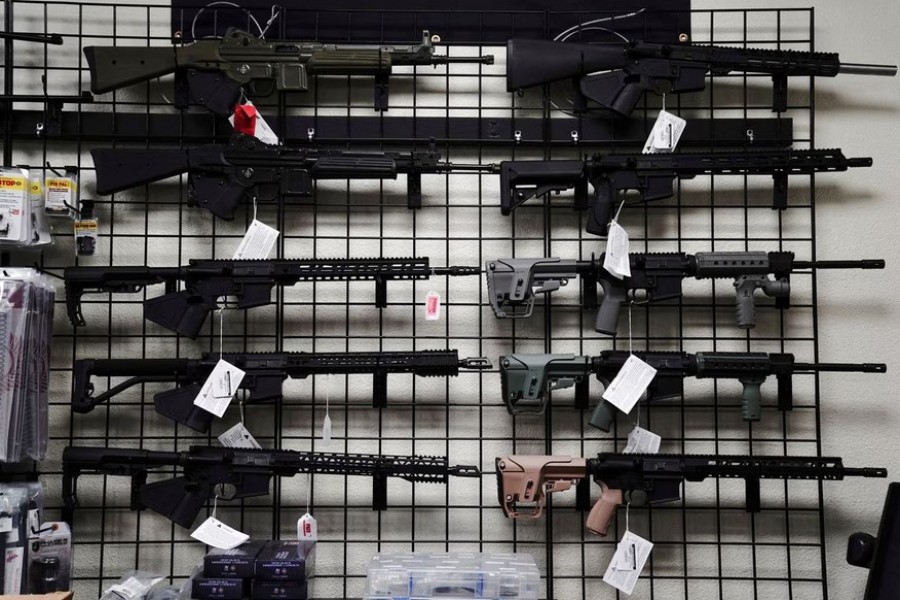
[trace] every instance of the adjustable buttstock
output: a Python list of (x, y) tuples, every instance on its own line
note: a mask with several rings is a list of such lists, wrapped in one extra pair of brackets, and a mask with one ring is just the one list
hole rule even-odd
[(502, 161), (500, 170), (501, 190), (501, 213), (507, 215), (529, 199), (550, 192), (559, 192), (573, 188), (580, 189), (585, 185), (585, 165), (583, 161)]
[(193, 339), (197, 337), (209, 313), (217, 308), (214, 298), (211, 303), (195, 296), (186, 290), (149, 299), (144, 302), (144, 318), (168, 329)]
[(175, 149), (168, 150), (110, 149), (93, 149), (91, 153), (96, 171), (96, 192), (100, 195), (105, 195), (186, 173), (189, 169), (188, 151)]
[(539, 40), (515, 39), (509, 41), (507, 47), (507, 90), (513, 91), (562, 80), (578, 78), (590, 73), (620, 68), (624, 65), (627, 58), (622, 44), (594, 45), (556, 42)]
[(140, 500), (142, 505), (164, 516), (179, 525), (186, 528), (192, 525), (209, 496), (208, 490), (198, 487), (182, 476), (166, 480), (151, 483), (143, 485), (140, 490)]
[(175, 72), (177, 68), (175, 49), (171, 46), (165, 47), (111, 47), (91, 46), (83, 49), (89, 67), (91, 82), (91, 93), (101, 94)]

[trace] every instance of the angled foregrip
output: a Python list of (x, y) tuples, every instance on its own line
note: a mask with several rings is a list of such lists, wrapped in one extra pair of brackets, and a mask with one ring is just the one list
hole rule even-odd
[(742, 409), (742, 417), (744, 421), (760, 421), (762, 409), (761, 404), (761, 384), (765, 382), (765, 377), (743, 377), (738, 380), (743, 384)]
[(188, 151), (178, 149), (158, 150), (106, 148), (92, 150), (91, 154), (96, 171), (96, 192), (100, 195), (105, 195), (186, 173), (189, 168)]
[(151, 483), (143, 485), (140, 490), (140, 500), (142, 505), (166, 517), (177, 524), (186, 528), (191, 526), (208, 498), (210, 492), (205, 487), (196, 485), (183, 476)]
[(622, 116), (628, 116), (632, 111), (646, 90), (643, 78), (636, 79), (622, 70), (618, 70), (584, 77), (580, 80), (580, 90), (582, 95), (596, 103), (601, 107)]
[(197, 337), (209, 313), (216, 308), (215, 298), (210, 303), (197, 298), (185, 290), (180, 292), (167, 294), (146, 300), (144, 304), (144, 318), (168, 329), (193, 339)]
[(613, 204), (616, 197), (616, 190), (613, 180), (606, 177), (592, 180), (594, 191), (587, 219), (586, 232), (603, 237), (608, 236), (609, 224), (613, 216)]
[(101, 94), (175, 72), (177, 65), (176, 56), (174, 47), (131, 47), (127, 46), (117, 47), (90, 46), (83, 49), (89, 67), (92, 93)]
[(624, 283), (618, 280), (614, 280), (610, 277), (602, 277), (599, 282), (604, 293), (603, 298), (600, 304), (595, 322), (595, 331), (602, 334), (615, 336), (617, 332), (617, 325), (622, 304), (627, 301), (627, 288)]
[(608, 488), (605, 483), (599, 482), (601, 493), (600, 497), (594, 505), (589, 513), (586, 523), (587, 529), (591, 532), (601, 536), (606, 536), (609, 528), (615, 516), (617, 508), (623, 503), (623, 497), (622, 490)]
[(610, 403), (601, 398), (591, 415), (588, 424), (593, 427), (605, 432), (609, 432), (614, 422), (619, 411)]

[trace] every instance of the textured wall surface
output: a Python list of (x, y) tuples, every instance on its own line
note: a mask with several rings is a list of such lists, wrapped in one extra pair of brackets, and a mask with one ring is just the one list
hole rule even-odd
[[(815, 81), (815, 147), (841, 147), (847, 156), (872, 156), (875, 167), (816, 178), (815, 211), (800, 207), (780, 214), (764, 209), (771, 182), (764, 177), (742, 182), (715, 180), (716, 202), (740, 206), (749, 196), (753, 211), (712, 208), (708, 179), (687, 183), (681, 200), (700, 207), (677, 214), (669, 202), (649, 225), (638, 210), (622, 218), (633, 233), (635, 251), (774, 250), (773, 231), (804, 241), (814, 226), (817, 259), (885, 258), (887, 270), (827, 273), (817, 277), (819, 358), (823, 362), (886, 362), (887, 376), (821, 375), (819, 423), (815, 420), (813, 378), (798, 377), (794, 387), (800, 408), (786, 417), (769, 415), (751, 428), (740, 421), (738, 383), (687, 382), (687, 395), (717, 394), (718, 410), (656, 406), (644, 424), (664, 436), (664, 452), (816, 453), (815, 431), (821, 426), (821, 454), (844, 457), (849, 466), (883, 466), (899, 474), (896, 333), (900, 312), (889, 291), (900, 286), (895, 185), (900, 79), (847, 76)], [(285, 479), (276, 490), (281, 511), (273, 510), (272, 497), (218, 510), (219, 518), (258, 537), (289, 537), (309, 497), (320, 526), (316, 597), (357, 597), (362, 594), (366, 562), (378, 550), (531, 552), (544, 575), (551, 564), (556, 578), (544, 595), (556, 598), (616, 598), (616, 592), (600, 581), (615, 544), (586, 534), (570, 493), (542, 523), (511, 523), (498, 510), (493, 474), (481, 480), (454, 480), (446, 487), (390, 482), (390, 511), (370, 511), (367, 480), (322, 477)], [(622, 447), (630, 425), (622, 418), (613, 438), (585, 427), (583, 413), (568, 406), (572, 393), (561, 392), (552, 419), (512, 419), (499, 401), (499, 379), (494, 372), (448, 379), (392, 378), (390, 409), (372, 410), (369, 377), (325, 377), (289, 382), (280, 419), (269, 406), (247, 408), (247, 425), (263, 446), (298, 450), (438, 454), (492, 471), (494, 457), (514, 452), (588, 454)], [(389, 308), (376, 311), (370, 283), (304, 285), (284, 291), (284, 329), (274, 307), (225, 314), (224, 349), (331, 351), (458, 348), (462, 356), (497, 357), (510, 351), (595, 353), (614, 346), (591, 332), (592, 316), (577, 308), (577, 286), (571, 285), (554, 298), (553, 339), (545, 341), (542, 309), (528, 322), (497, 321), (486, 306), (482, 278), (439, 279), (389, 286)], [(433, 264), (474, 264), (506, 256), (586, 256), (603, 250), (563, 201), (552, 211), (554, 237), (544, 238), (545, 211), (538, 203), (517, 211), (514, 222), (500, 214), (497, 177), (457, 174), (424, 177), (424, 209), (415, 213), (405, 210), (405, 181), (320, 183), (314, 205), (287, 210), (280, 249), (284, 257), (430, 256)], [(817, 488), (809, 483), (764, 483), (764, 507), (780, 507), (789, 493), (791, 511), (765, 511), (752, 519), (741, 511), (743, 487), (733, 481), (696, 484), (686, 490), (687, 510), (632, 510), (631, 528), (658, 543), (653, 556), (654, 582), (641, 581), (634, 598), (822, 598)], [(71, 415), (68, 399), (73, 358), (194, 356), (219, 347), (218, 320), (195, 343), (142, 320), (139, 296), (121, 295), (84, 306), (89, 325), (74, 337), (60, 304), (54, 359), (51, 455), (44, 470), (58, 472), (61, 449), (70, 443), (170, 449), (210, 443), (239, 419), (234, 407), (208, 437), (174, 425), (154, 412), (151, 395), (165, 386), (137, 387), (89, 415)], [(184, 187), (174, 180), (116, 195), (116, 202), (98, 207), (103, 233), (97, 256), (78, 264), (174, 266), (191, 258), (230, 257), (253, 214), (249, 206), (231, 223), (179, 203)], [(132, 567), (184, 577), (204, 552), (184, 531), (151, 513), (129, 512), (126, 480), (84, 478), (76, 521), (78, 596), (91, 597)], [(714, 337), (719, 350), (789, 351), (812, 361), (810, 335), (816, 324), (808, 275), (795, 280), (795, 309), (784, 315), (763, 309), (757, 330), (747, 335), (732, 328), (731, 284), (686, 283), (686, 294), (700, 303), (715, 293), (716, 310), (693, 307), (634, 309), (635, 340), (659, 350), (707, 351)], [(489, 48), (499, 58), (493, 67), (454, 66), (450, 91), (440, 69), (414, 86), (407, 78), (392, 85), (392, 116), (430, 115), (510, 116), (510, 96), (505, 92), (503, 48)], [(882, 1), (859, 4), (822, 0), (815, 7), (815, 49), (839, 52), (847, 62), (900, 62), (900, 4)], [(824, 485), (828, 597), (859, 598), (867, 573), (844, 562), (846, 537), (857, 529), (876, 531), (887, 482), (881, 479)], [(47, 60), (58, 67), (76, 67), (83, 61), (73, 44), (90, 45), (115, 32), (123, 45), (150, 34), (160, 46), (169, 32), (168, 10), (59, 3), (49, 11), (47, 31), (70, 33), (81, 18), (83, 38), (49, 50)], [(15, 163), (91, 166), (89, 150), (108, 143), (19, 141)], [(341, 84), (318, 89), (319, 115), (371, 115), (369, 81), (346, 92)], [(681, 101), (686, 118), (770, 116), (765, 108), (742, 110), (740, 86), (721, 85), (714, 102), (733, 111), (690, 109), (710, 100), (707, 92)], [(717, 13), (712, 30), (701, 12), (695, 18), (693, 38), (724, 44), (745, 37), (741, 13)], [(780, 25), (764, 14), (749, 24), (747, 39), (765, 44), (777, 30), (809, 39), (808, 12)], [(159, 103), (156, 83), (118, 96), (117, 111), (142, 113), (148, 96)], [(44, 259), (51, 270), (73, 263), (73, 240), (61, 234)], [(71, 70), (50, 81), (49, 93), (68, 94), (87, 87), (87, 73)], [(449, 160), (490, 162), (510, 158), (510, 149), (452, 150)], [(449, 303), (440, 322), (423, 321), (421, 303), (432, 288)], [(15, 5), (21, 30), (42, 29), (43, 5)], [(16, 64), (43, 64), (43, 50), (17, 44)], [(797, 139), (810, 138), (809, 110), (791, 111)], [(766, 79), (748, 86), (753, 104), (763, 108), (770, 96)], [(327, 445), (318, 434), (328, 401), (335, 439)], [(791, 203), (808, 201), (808, 181), (791, 181)], [(16, 76), (17, 93), (39, 91), (38, 77)], [(698, 2), (695, 9), (748, 8), (741, 1)], [(809, 105), (804, 81), (792, 82), (792, 104)], [(59, 479), (44, 476), (51, 504), (58, 507)], [(81, 184), (85, 198), (94, 196), (93, 174), (86, 170)], [(276, 210), (260, 204), (259, 219), (275, 224)], [(783, 246), (808, 259), (810, 242)], [(541, 158), (542, 149), (521, 148), (516, 158)], [(575, 157), (578, 149), (553, 149), (553, 158)], [(659, 241), (681, 230), (684, 241)], [(452, 48), (455, 55), (474, 54), (473, 48)], [(724, 575), (725, 585), (705, 578)], [(778, 7), (807, 5), (784, 1)]]

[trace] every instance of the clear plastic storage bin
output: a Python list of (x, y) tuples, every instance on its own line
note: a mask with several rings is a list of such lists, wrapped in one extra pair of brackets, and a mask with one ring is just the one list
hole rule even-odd
[(443, 599), (488, 600), (506, 599), (513, 600), (536, 600), (539, 596), (540, 575), (532, 557), (527, 554), (497, 554), (463, 553), (436, 554), (424, 553), (403, 553), (385, 554), (375, 555), (367, 568), (367, 600), (410, 600), (439, 598)]

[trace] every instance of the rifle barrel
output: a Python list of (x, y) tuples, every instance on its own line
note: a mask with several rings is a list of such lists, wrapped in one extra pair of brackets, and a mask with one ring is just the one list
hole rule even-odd
[(896, 76), (898, 69), (896, 65), (860, 64), (858, 63), (842, 63), (839, 67), (839, 73), (846, 74), (872, 75), (881, 76)]
[(886, 373), (886, 364), (882, 363), (863, 363), (859, 364), (849, 363), (796, 363), (792, 366), (796, 372), (806, 371), (807, 372), (854, 372), (877, 373)]
[(793, 265), (795, 269), (885, 269), (885, 262), (883, 259), (849, 260), (819, 261), (794, 261)]
[(435, 65), (450, 64), (470, 64), (475, 63), (487, 65), (491, 65), (494, 64), (494, 55), (482, 55), (484, 56), (472, 57), (459, 57), (437, 56), (431, 56), (431, 63)]
[(847, 477), (851, 476), (872, 477), (885, 478), (888, 474), (887, 469), (881, 468), (866, 467), (864, 468), (844, 468), (844, 476)]

